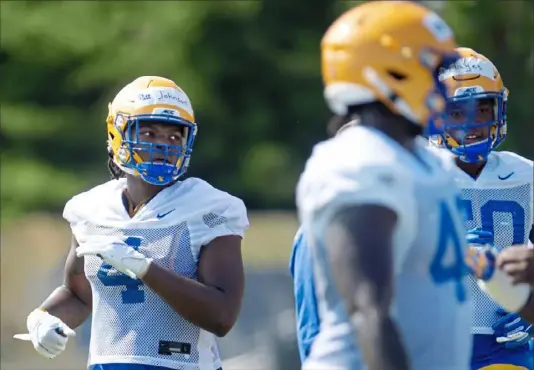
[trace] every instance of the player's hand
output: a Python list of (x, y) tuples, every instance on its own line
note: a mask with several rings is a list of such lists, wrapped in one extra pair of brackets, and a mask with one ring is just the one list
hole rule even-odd
[(525, 283), (534, 285), (534, 249), (526, 246), (512, 246), (501, 251), (497, 257), (497, 267), (501, 269), (509, 275), (514, 285), (521, 283)]
[(468, 231), (466, 236), (466, 240), (468, 245), (474, 247), (478, 247), (493, 246), (493, 235), (491, 232), (482, 230), (481, 228), (476, 228)]
[(76, 248), (76, 255), (79, 257), (89, 255), (94, 255), (99, 257), (119, 271), (127, 275), (132, 279), (141, 278), (145, 275), (152, 260), (146, 257), (141, 253), (126, 244), (123, 239), (115, 237), (92, 237)]
[(503, 317), (492, 326), (497, 343), (503, 343), (506, 348), (515, 348), (523, 346), (527, 344), (534, 333), (534, 326), (524, 320), (516, 313), (507, 313), (504, 309), (500, 309), (496, 312)]
[(490, 279), (493, 275), (495, 271), (496, 267), (496, 257), (493, 251), (489, 248), (480, 249), (470, 246), (469, 246), (466, 253), (464, 257), (465, 264), (467, 267), (468, 272), (475, 276), (477, 278), (486, 281)]
[(467, 231), (466, 239), (468, 246), (467, 252), (464, 259), (469, 273), (482, 280), (489, 280), (495, 271), (496, 261), (495, 253), (491, 250), (492, 246), (493, 233), (478, 228)]
[(38, 353), (46, 358), (51, 359), (55, 357), (65, 350), (67, 342), (69, 338), (75, 336), (75, 332), (62, 321), (58, 318), (41, 309), (37, 309), (30, 313), (27, 319), (27, 327), (30, 334), (19, 334), (15, 335), (15, 339), (30, 340)]

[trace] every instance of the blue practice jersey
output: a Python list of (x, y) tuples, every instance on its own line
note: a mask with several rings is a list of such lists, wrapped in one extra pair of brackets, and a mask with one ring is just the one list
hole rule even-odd
[(294, 240), (289, 266), (290, 272), (293, 278), (295, 305), (297, 328), (297, 334), (299, 353), (302, 362), (304, 362), (310, 352), (311, 346), (319, 330), (320, 322), (315, 291), (311, 250), (307, 244), (300, 228)]

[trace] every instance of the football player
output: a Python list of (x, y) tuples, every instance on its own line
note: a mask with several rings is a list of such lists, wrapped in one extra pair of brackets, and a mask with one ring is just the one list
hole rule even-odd
[(186, 173), (197, 132), (192, 106), (186, 93), (168, 78), (145, 76), (136, 79), (121, 90), (110, 105), (107, 120), (109, 167), (114, 179), (78, 195), (67, 202), (63, 215), (70, 224), (73, 236), (71, 248), (66, 261), (64, 284), (52, 293), (27, 319), (28, 336), (38, 353), (52, 359), (63, 351), (75, 328), (81, 325), (92, 313), (92, 325), (88, 365), (93, 370), (219, 369), (221, 365), (215, 338), (225, 336), (232, 327), (238, 315), (244, 288), (244, 277), (241, 253), (241, 240), (248, 223), (245, 206), (241, 200), (213, 187), (199, 178), (178, 179)]
[(468, 370), (472, 340), (469, 329), (471, 309), (466, 288), (464, 260), (465, 232), (459, 205), (459, 194), (450, 173), (455, 165), (450, 156), (431, 154), (420, 134), (440, 132), (447, 102), (445, 88), (438, 80), (438, 70), (457, 59), (456, 44), (451, 29), (438, 15), (419, 4), (408, 1), (373, 1), (355, 7), (340, 16), (328, 29), (321, 43), (323, 77), (326, 101), (340, 123), (357, 120), (357, 124), (347, 128), (331, 139), (316, 145), (297, 186), (297, 204), (303, 233), (312, 250), (312, 261), (321, 325), (303, 369), (436, 370)]
[[(533, 162), (514, 153), (493, 151), (506, 139), (507, 127), (507, 108), (508, 92), (497, 69), (489, 59), (469, 48), (457, 48), (461, 59), (451, 67), (442, 71), (439, 78), (447, 85), (453, 85), (444, 132), (430, 139), (436, 146), (448, 149), (454, 156), (459, 170), (455, 176), (457, 185), (462, 189), (462, 201), (467, 217), (467, 229), (478, 229), (491, 235), (490, 242), (499, 250), (508, 246), (528, 243), (529, 236), (533, 240), (534, 232), (533, 184), (534, 178)], [(528, 342), (531, 335), (525, 331), (529, 326), (514, 313), (507, 313), (478, 288), (476, 278), (470, 277), (470, 285), (474, 303), (472, 330), (474, 337), (472, 369), (531, 369), (532, 356)]]

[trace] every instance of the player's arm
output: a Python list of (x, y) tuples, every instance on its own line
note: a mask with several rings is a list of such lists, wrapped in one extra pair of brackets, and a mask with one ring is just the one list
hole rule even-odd
[(526, 304), (518, 313), (519, 315), (532, 324), (534, 324), (534, 293), (531, 293), (530, 297)]
[(534, 324), (534, 292), (532, 286), (524, 283), (514, 285), (507, 274), (507, 273), (497, 268), (492, 277), (486, 281), (480, 279), (478, 283), (481, 289), (509, 312), (516, 312), (526, 320)]
[(526, 246), (513, 246), (503, 250), (496, 256), (491, 250), (479, 251), (469, 247), (466, 259), (466, 263), (470, 270), (476, 277), (480, 279), (478, 283), (481, 289), (485, 292), (509, 312), (516, 312), (526, 320), (534, 324), (534, 249)]
[(370, 370), (409, 369), (407, 356), (397, 327), (390, 315), (390, 307), (394, 290), (393, 234), (397, 223), (397, 215), (393, 210), (377, 205), (369, 204), (348, 207), (340, 210), (333, 216), (326, 230), (326, 243), (330, 256), (333, 276), (350, 316), (352, 324), (357, 333), (358, 342)]
[(59, 287), (44, 301), (40, 307), (52, 315), (60, 319), (71, 328), (75, 328), (81, 325), (89, 316), (92, 310), (92, 294), (90, 285), (84, 273), (84, 261), (83, 257), (76, 257), (76, 249), (78, 243), (73, 235), (70, 249), (66, 260), (63, 285)]
[(215, 238), (201, 249), (198, 266), (198, 281), (181, 276), (174, 272), (152, 263), (143, 278), (144, 283), (165, 300), (179, 315), (201, 328), (221, 337), (225, 336), (233, 326), (240, 310), (244, 289), (244, 274), (241, 251), (241, 237), (236, 235), (227, 235)]
[(83, 323), (91, 313), (92, 299), (90, 286), (84, 274), (83, 258), (76, 258), (76, 248), (78, 244), (73, 236), (66, 263), (64, 284), (53, 292), (40, 307), (29, 314), (27, 320), (28, 334), (17, 334), (13, 338), (24, 340), (30, 340), (38, 353), (47, 358), (52, 359), (64, 351), (67, 344), (68, 338), (76, 335), (72, 329)]

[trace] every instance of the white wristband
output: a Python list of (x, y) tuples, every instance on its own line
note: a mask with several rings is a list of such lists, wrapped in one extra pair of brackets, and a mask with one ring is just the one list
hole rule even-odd
[(521, 310), (527, 302), (531, 293), (531, 289), (529, 284), (522, 283), (517, 285), (512, 285), (511, 281), (508, 275), (500, 269), (496, 269), (491, 279), (487, 281), (478, 280), (478, 284), (481, 289), (504, 308), (509, 312), (517, 312)]

